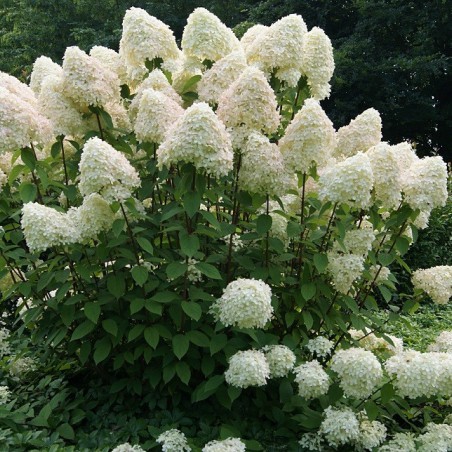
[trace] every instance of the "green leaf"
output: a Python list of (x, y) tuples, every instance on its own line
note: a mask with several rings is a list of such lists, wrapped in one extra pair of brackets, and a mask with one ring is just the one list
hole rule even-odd
[(210, 341), (208, 337), (203, 333), (201, 331), (193, 330), (192, 330), (187, 333), (187, 336), (191, 342), (198, 346), (203, 347), (209, 347)]
[(10, 185), (12, 184), (23, 171), (25, 167), (25, 165), (22, 165), (18, 164), (20, 165), (15, 165), (11, 170), (8, 176), (8, 181)]
[(191, 377), (191, 371), (189, 365), (185, 362), (181, 361), (176, 364), (176, 372), (180, 379), (184, 384), (188, 385), (189, 381)]
[(95, 360), (96, 365), (107, 358), (110, 353), (112, 346), (111, 342), (109, 338), (110, 337), (105, 337), (95, 343), (95, 350), (93, 356), (94, 362)]
[(368, 400), (364, 405), (364, 407), (368, 416), (369, 420), (369, 421), (373, 421), (377, 418), (379, 413), (379, 409), (377, 405), (372, 400)]
[(225, 334), (221, 333), (213, 337), (210, 342), (210, 351), (211, 355), (213, 355), (221, 350), (226, 346), (227, 342), (227, 337)]
[(200, 305), (194, 302), (189, 302), (183, 301), (182, 304), (182, 308), (183, 310), (188, 316), (197, 321), (201, 318), (202, 313), (202, 309)]
[(118, 332), (118, 327), (116, 322), (112, 319), (107, 319), (103, 321), (102, 322), (102, 327), (103, 327), (105, 331), (116, 337)]
[(204, 387), (204, 392), (207, 392), (215, 390), (224, 382), (224, 375), (217, 375), (212, 377), (206, 382), (206, 383)]
[(395, 247), (399, 252), (402, 257), (408, 250), (410, 245), (410, 241), (405, 237), (398, 237), (396, 241)]
[(95, 328), (95, 324), (90, 321), (91, 320), (86, 320), (78, 326), (77, 327), (74, 331), (71, 337), (70, 341), (72, 341), (80, 339), (88, 334)]
[(390, 302), (392, 298), (392, 294), (390, 290), (386, 287), (383, 285), (379, 285), (378, 288), (386, 302)]
[(141, 249), (142, 249), (147, 252), (151, 255), (153, 255), (153, 251), (154, 252), (152, 244), (151, 245), (150, 241), (143, 237), (139, 237), (136, 239)]
[(184, 231), (179, 234), (181, 250), (184, 254), (189, 257), (193, 257), (198, 250), (200, 246), (199, 240), (197, 236), (193, 234), (189, 235)]
[(35, 185), (29, 182), (24, 182), (20, 185), (19, 190), (19, 194), (21, 199), (24, 203), (31, 202), (35, 200), (37, 195), (37, 189)]
[(383, 405), (385, 405), (392, 400), (395, 395), (395, 391), (393, 386), (392, 384), (388, 382), (381, 388), (381, 401)]
[(199, 262), (194, 265), (201, 271), (201, 272), (209, 278), (214, 279), (220, 280), (222, 279), (221, 275), (217, 269), (213, 265), (203, 262)]
[(131, 273), (133, 278), (137, 284), (141, 287), (145, 284), (148, 278), (148, 271), (145, 267), (136, 265), (132, 269)]
[(189, 348), (189, 341), (188, 337), (184, 335), (179, 334), (175, 336), (174, 336), (172, 341), (173, 349), (174, 353), (179, 360), (186, 354)]
[(159, 342), (160, 334), (159, 336), (159, 331), (154, 327), (147, 327), (144, 331), (144, 337), (146, 341), (151, 347), (155, 349), (157, 346)]
[(201, 75), (196, 75), (187, 80), (183, 86), (182, 91), (184, 94), (200, 80), (201, 80)]
[(301, 289), (301, 293), (303, 297), (306, 301), (308, 301), (314, 297), (316, 293), (316, 287), (315, 283), (311, 282), (307, 283), (302, 284)]
[(145, 328), (145, 325), (135, 325), (130, 331), (128, 337), (128, 341), (131, 342), (142, 334)]
[(183, 200), (184, 208), (188, 216), (191, 218), (195, 215), (198, 210), (199, 210), (201, 201), (201, 197), (199, 193), (195, 191), (189, 191), (184, 195)]
[(70, 440), (74, 440), (75, 438), (75, 434), (73, 429), (68, 423), (64, 423), (57, 427), (57, 431), (62, 438)]
[(145, 305), (145, 300), (141, 299), (135, 299), (131, 302), (130, 306), (130, 310), (131, 314), (132, 315), (140, 311)]
[(389, 265), (394, 261), (395, 257), (395, 255), (391, 253), (392, 254), (384, 253), (380, 253), (378, 257), (379, 262), (384, 266), (388, 266)]
[(324, 272), (328, 264), (328, 258), (326, 254), (322, 253), (316, 253), (313, 257), (315, 267), (316, 267), (318, 272), (320, 273)]
[(21, 158), (24, 163), (31, 171), (35, 170), (36, 164), (36, 158), (32, 150), (28, 148), (25, 148), (21, 150)]
[(168, 279), (173, 280), (174, 280), (183, 275), (184, 275), (187, 270), (187, 265), (186, 263), (178, 262), (172, 262), (166, 267), (166, 272)]
[(95, 324), (97, 324), (101, 311), (101, 308), (99, 303), (87, 302), (84, 307), (84, 312), (85, 316)]
[(272, 218), (270, 215), (262, 214), (257, 218), (256, 223), (256, 229), (258, 233), (262, 235), (266, 233), (271, 229), (272, 223)]
[(110, 293), (117, 299), (121, 298), (125, 293), (126, 289), (125, 281), (123, 276), (121, 275), (110, 275), (107, 280), (107, 288)]
[(150, 312), (157, 315), (161, 316), (163, 311), (163, 305), (153, 300), (146, 300), (145, 303), (145, 308)]
[(306, 311), (304, 311), (302, 312), (303, 322), (307, 330), (309, 330), (312, 328), (313, 324), (313, 318), (310, 312)]
[(112, 225), (112, 230), (115, 237), (118, 237), (124, 229), (126, 223), (124, 219), (120, 218), (114, 221)]

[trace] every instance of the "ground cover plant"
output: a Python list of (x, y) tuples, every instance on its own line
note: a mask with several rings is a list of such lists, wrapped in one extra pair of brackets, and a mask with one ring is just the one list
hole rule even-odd
[(446, 305), (452, 293), (452, 268), (444, 264), (412, 273), (414, 293), (397, 292), (396, 268), (411, 272), (403, 258), (435, 208), (447, 204), (447, 168), (441, 157), (418, 158), (409, 142), (392, 144), (382, 141), (380, 113), (370, 107), (337, 132), (319, 103), (329, 96), (334, 63), (331, 41), (319, 27), (308, 30), (301, 16), (291, 14), (268, 27), (255, 25), (239, 39), (209, 11), (198, 7), (188, 18), (179, 49), (171, 29), (141, 9), (132, 7), (125, 15), (119, 52), (97, 46), (87, 54), (77, 47), (68, 47), (61, 67), (45, 57), (37, 58), (29, 86), (4, 73), (0, 74), (1, 285), (4, 327), (1, 331), (1, 442), (12, 450), (138, 450), (189, 451), (298, 450), (445, 450), (452, 448), (452, 429), (448, 409), (452, 395), (451, 333), (444, 330), (424, 352), (407, 349), (397, 334), (387, 334), (387, 325), (417, 310), (426, 293), (432, 303)]

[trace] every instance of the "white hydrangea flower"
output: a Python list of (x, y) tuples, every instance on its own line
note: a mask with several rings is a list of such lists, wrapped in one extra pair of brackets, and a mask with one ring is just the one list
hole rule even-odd
[(127, 69), (124, 62), (119, 53), (109, 48), (102, 46), (93, 46), (90, 51), (90, 56), (94, 58), (100, 62), (103, 66), (107, 68), (118, 76), (121, 85), (127, 84), (128, 80), (127, 75)]
[(360, 423), (360, 432), (358, 437), (355, 443), (356, 448), (360, 451), (370, 450), (375, 450), (375, 448), (379, 446), (385, 441), (387, 433), (387, 429), (385, 425), (378, 421), (369, 421), (368, 417), (366, 416), (365, 412), (360, 412), (358, 416)]
[(346, 396), (361, 399), (368, 397), (381, 381), (383, 374), (382, 368), (380, 363), (373, 353), (367, 350), (360, 348), (352, 348), (344, 350), (340, 350), (336, 352), (332, 359), (331, 365), (331, 369), (339, 375), (340, 381), (340, 387), (343, 389)]
[(191, 163), (199, 170), (203, 170), (207, 173), (219, 177), (226, 175), (233, 169), (233, 154), (231, 142), (224, 126), (212, 110), (208, 104), (202, 102), (194, 104), (185, 111), (184, 115), (177, 120), (174, 126), (168, 131), (166, 138), (157, 151), (159, 168), (183, 161), (187, 163)]
[(76, 46), (66, 48), (63, 61), (64, 85), (64, 94), (74, 101), (83, 111), (90, 106), (106, 106), (110, 103), (116, 103), (120, 98), (120, 84), (118, 76), (108, 68), (103, 66), (98, 60), (88, 55)]
[(323, 336), (317, 336), (316, 338), (310, 339), (306, 345), (306, 347), (312, 354), (316, 354), (319, 357), (325, 357), (329, 355), (334, 345), (334, 342), (330, 340)]
[(301, 60), (302, 72), (307, 76), (307, 80), (312, 97), (317, 100), (321, 100), (329, 97), (331, 88), (329, 83), (333, 74), (335, 67), (333, 53), (333, 48), (330, 39), (321, 28), (313, 27), (303, 38), (302, 45)]
[[(243, 248), (245, 245), (244, 243), (236, 233), (232, 233), (227, 235), (226, 236), (221, 238), (229, 247), (230, 242), (232, 246), (232, 251), (236, 252), (237, 251)], [(231, 236), (232, 234), (232, 244), (231, 241)]]
[(64, 81), (62, 77), (57, 77), (50, 75), (43, 80), (39, 97), (39, 102), (41, 110), (46, 117), (50, 120), (53, 128), (54, 135), (61, 135), (70, 136), (76, 138), (82, 138), (88, 130), (97, 130), (97, 125), (93, 117), (91, 120), (83, 118), (76, 105), (71, 99), (64, 94)]
[(425, 432), (417, 438), (418, 450), (425, 452), (447, 452), (452, 450), (452, 426), (445, 424), (436, 424), (430, 421), (425, 428)]
[(395, 386), (397, 393), (403, 397), (415, 398), (424, 396), (429, 397), (435, 397), (439, 396), (448, 397), (452, 396), (452, 354), (438, 352), (422, 353), (411, 350), (407, 350), (388, 359), (384, 365), (388, 373), (396, 377)]
[(427, 157), (418, 160), (413, 163), (402, 179), (402, 189), (405, 201), (414, 209), (418, 209), (429, 212), (436, 207), (440, 207), (445, 205), (448, 197), (447, 186), (447, 165), (439, 155), (434, 157)]
[(368, 157), (364, 153), (359, 153), (326, 169), (320, 176), (319, 181), (319, 195), (320, 199), (335, 202), (347, 203), (351, 206), (364, 209), (370, 206), (371, 200), (371, 193), (374, 183), (374, 179), (370, 162)]
[[(301, 66), (302, 44), (303, 38), (307, 32), (307, 28), (301, 16), (295, 14), (291, 14), (279, 20), (266, 29), (260, 32), (249, 46), (246, 47), (246, 52), (248, 63), (256, 66), (267, 74), (271, 74), (276, 69), (280, 69), (275, 74), (283, 81), (290, 82), (290, 86), (295, 86), (301, 75)], [(291, 72), (287, 70), (292, 69), (292, 74), (290, 78), (283, 77)], [(297, 72), (298, 76), (293, 77), (293, 69)]]
[(82, 195), (86, 196), (92, 193), (99, 193), (107, 200), (124, 200), (130, 197), (133, 190), (139, 186), (141, 182), (137, 172), (130, 164), (125, 156), (107, 143), (96, 137), (93, 137), (86, 142), (83, 150), (79, 166), (80, 174), (80, 178), (79, 189)]
[[(179, 65), (172, 75), (172, 86), (175, 91), (181, 95), (185, 93), (187, 88), (186, 87), (187, 82), (190, 82), (189, 92), (197, 92), (197, 88), (199, 81), (200, 77), (206, 69), (206, 67), (199, 60), (183, 54)], [(199, 79), (193, 85), (191, 79), (196, 76)]]
[(413, 222), (413, 225), (420, 230), (428, 228), (429, 220), (431, 213), (431, 209), (427, 209), (429, 210), (421, 211), (419, 214)]
[(204, 73), (202, 78), (199, 82), (197, 88), (199, 100), (207, 102), (211, 104), (217, 104), (222, 94), (243, 72), (247, 66), (246, 59), (242, 49), (233, 52), (214, 63), (212, 67)]
[(353, 156), (359, 152), (365, 152), (371, 147), (376, 145), (381, 141), (382, 135), (381, 131), (382, 127), (382, 123), (380, 115), (377, 110), (371, 108), (366, 110), (354, 119), (346, 126), (340, 128), (337, 132), (337, 147), (335, 151), (334, 156), (342, 159)]
[(162, 445), (162, 452), (190, 452), (191, 450), (188, 444), (185, 436), (182, 432), (177, 429), (170, 429), (159, 435), (159, 437), (155, 440)]
[(395, 433), (393, 439), (386, 444), (382, 446), (377, 450), (380, 452), (416, 452), (416, 446), (413, 433)]
[(413, 272), (412, 277), (412, 282), (415, 289), (421, 290), (428, 294), (433, 301), (438, 304), (447, 304), (452, 295), (452, 266), (437, 266), (426, 269), (420, 269)]
[[(345, 236), (343, 240), (343, 244), (349, 253), (359, 256), (366, 257), (371, 249), (376, 237), (374, 230), (369, 228), (361, 228), (346, 231)], [(334, 242), (332, 250), (337, 253), (343, 252), (343, 250), (337, 242)]]
[(392, 210), (398, 207), (402, 198), (401, 193), (401, 185), (400, 181), (401, 175), (397, 161), (397, 156), (393, 148), (388, 143), (380, 143), (375, 146), (371, 147), (366, 153), (370, 161), (374, 178), (374, 193), (375, 199), (381, 202), (382, 207)]
[(269, 134), (276, 132), (280, 121), (275, 94), (262, 71), (253, 67), (248, 67), (242, 74), (220, 97), (217, 114), (227, 127), (237, 128), (243, 125), (249, 131), (254, 130)]
[(325, 417), (320, 426), (319, 433), (324, 436), (329, 445), (333, 447), (337, 447), (346, 444), (352, 443), (359, 438), (359, 422), (355, 414), (351, 409), (347, 407), (340, 409), (336, 409), (331, 406), (325, 409), (324, 414)]
[(4, 88), (12, 94), (16, 96), (24, 102), (30, 106), (35, 109), (37, 108), (37, 99), (35, 94), (31, 88), (27, 85), (15, 77), (4, 72), (0, 71), (0, 87)]
[[(389, 280), (389, 276), (391, 275), (389, 268), (383, 266), (380, 270), (380, 265), (374, 265), (369, 268), (370, 277), (370, 281), (374, 281), (377, 285)], [(378, 271), (378, 275), (377, 277), (377, 273)]]
[(202, 452), (245, 452), (246, 448), (245, 444), (238, 438), (228, 438), (219, 442), (215, 440), (208, 443), (203, 447)]
[(45, 78), (50, 75), (56, 77), (63, 77), (63, 70), (61, 66), (54, 62), (49, 58), (45, 56), (39, 56), (35, 61), (33, 65), (33, 69), (30, 78), (30, 88), (32, 89), (36, 96), (39, 96), (41, 89), (42, 84)]
[(281, 345), (274, 345), (270, 346), (267, 346), (263, 348), (264, 353), (270, 369), (270, 378), (277, 378), (287, 376), (289, 372), (293, 369), (296, 359), (294, 354), (287, 346)]
[(298, 389), (299, 395), (307, 399), (317, 398), (327, 393), (330, 385), (330, 380), (328, 375), (318, 361), (315, 360), (307, 362), (298, 366), (294, 369), (295, 377), (295, 381), (298, 385)]
[(304, 450), (312, 451), (317, 452), (323, 452), (325, 449), (324, 441), (321, 435), (317, 432), (318, 433), (306, 433), (302, 435), (298, 443), (302, 448)]
[(128, 443), (124, 443), (124, 444), (119, 445), (111, 451), (114, 452), (144, 452), (144, 448), (143, 450), (139, 445), (135, 445), (133, 446)]
[(72, 215), (75, 223), (79, 232), (79, 237), (74, 237), (74, 241), (78, 241), (82, 242), (89, 239), (96, 238), (100, 232), (110, 230), (113, 223), (116, 217), (110, 207), (109, 203), (101, 196), (97, 193), (92, 193), (85, 197), (81, 206), (77, 208), (70, 209), (67, 215)]
[(284, 135), (281, 139), (279, 144), (288, 168), (294, 172), (304, 173), (308, 173), (312, 166), (319, 168), (325, 167), (329, 159), (336, 146), (336, 140), (335, 131), (333, 125), (317, 101), (313, 99), (306, 99), (304, 105), (297, 113), (287, 128)]
[(356, 280), (360, 277), (364, 269), (364, 257), (359, 255), (347, 254), (342, 255), (335, 252), (336, 251), (327, 252), (328, 258), (328, 264), (327, 269), (331, 276), (336, 290), (342, 293), (347, 294)]
[(252, 44), (259, 36), (267, 31), (269, 27), (266, 26), (261, 24), (256, 24), (249, 28), (244, 34), (240, 40), (243, 49), (247, 54), (249, 49), (249, 48)]
[(203, 60), (215, 61), (219, 60), (240, 47), (240, 43), (232, 31), (216, 16), (204, 8), (196, 8), (189, 16), (183, 32), (181, 44), (183, 52), (192, 58), (196, 58), (202, 62)]
[[(27, 146), (32, 142), (47, 143), (51, 138), (51, 134), (52, 128), (50, 123), (35, 107), (37, 102), (29, 103), (0, 85), (0, 153), (9, 153)], [(28, 89), (27, 85), (23, 85)]]
[(177, 46), (172, 30), (165, 24), (156, 18), (149, 15), (144, 9), (132, 7), (126, 11), (123, 21), (123, 26), (122, 35), (119, 48), (119, 54), (125, 63), (127, 68), (128, 76), (132, 82), (144, 77), (148, 72), (145, 66), (146, 60), (152, 61), (159, 58), (170, 65), (180, 59), (181, 52)]
[(26, 374), (35, 370), (36, 368), (36, 363), (32, 358), (28, 357), (21, 357), (17, 358), (12, 356), (9, 366), (9, 374), (14, 377), (20, 379)]
[(134, 130), (137, 138), (140, 142), (147, 142), (160, 143), (164, 141), (166, 133), (176, 120), (184, 114), (184, 110), (174, 101), (163, 93), (150, 89), (145, 89), (142, 93), (134, 126)]
[[(125, 133), (130, 133), (132, 130), (132, 128), (127, 109), (125, 107), (122, 101), (117, 101), (119, 102), (115, 102), (107, 104), (104, 109), (111, 117), (114, 128), (121, 129), (125, 131)], [(112, 134), (118, 135), (118, 131), (112, 131)]]
[(276, 212), (269, 212), (269, 214), (272, 219), (272, 224), (269, 232), (269, 236), (278, 239), (283, 243), (286, 248), (289, 246), (290, 240), (288, 236), (287, 229), (288, 222), (287, 218), (280, 214)]
[[(11, 397), (11, 392), (8, 387), (9, 386), (0, 386), (0, 403), (1, 405), (5, 405), (10, 397)], [(243, 450), (245, 450), (244, 448)]]
[(437, 352), (452, 353), (452, 331), (442, 331), (436, 338), (434, 342), (429, 345), (427, 350), (430, 352)]
[(58, 246), (73, 243), (79, 238), (79, 234), (78, 225), (73, 221), (73, 217), (60, 212), (52, 208), (36, 203), (25, 203), (22, 209), (22, 214), (21, 225), (27, 245), (31, 252), (43, 251), (53, 246)]
[(171, 85), (166, 77), (161, 70), (155, 68), (149, 75), (138, 87), (135, 95), (128, 109), (129, 116), (132, 121), (135, 121), (138, 111), (142, 96), (145, 90), (150, 89), (157, 91), (163, 94), (182, 107), (183, 101), (180, 96)]
[(256, 132), (252, 132), (243, 151), (239, 175), (239, 185), (241, 189), (253, 193), (267, 194), (271, 196), (278, 195), (282, 195), (287, 189), (289, 184), (287, 172), (284, 164), (283, 157), (277, 145), (270, 142), (266, 136)]
[(1, 328), (0, 331), (0, 358), (11, 353), (11, 349), (8, 340), (10, 336), (10, 331), (5, 328)]
[(229, 367), (225, 374), (225, 380), (229, 385), (241, 388), (246, 388), (252, 386), (262, 386), (266, 385), (267, 381), (270, 377), (270, 368), (263, 352), (255, 350), (249, 350), (245, 351), (239, 351), (232, 356), (229, 361)]
[(195, 259), (191, 258), (188, 259), (187, 272), (187, 277), (189, 281), (194, 282), (198, 282), (202, 280), (202, 272), (196, 267), (196, 263), (200, 262)]
[(228, 284), (224, 291), (222, 296), (211, 306), (210, 311), (218, 321), (222, 322), (226, 326), (236, 326), (240, 328), (263, 328), (273, 315), (273, 308), (271, 304), (271, 288), (265, 282), (258, 280), (240, 278)]
[(395, 145), (392, 145), (391, 148), (396, 158), (397, 163), (402, 179), (404, 175), (415, 161), (419, 160), (412, 146), (409, 142), (402, 142)]

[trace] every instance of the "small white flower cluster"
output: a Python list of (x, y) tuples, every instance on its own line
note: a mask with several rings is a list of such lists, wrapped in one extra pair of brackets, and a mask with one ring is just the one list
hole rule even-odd
[(387, 433), (387, 429), (385, 425), (378, 421), (370, 421), (367, 417), (364, 412), (358, 413), (358, 418), (360, 422), (360, 432), (358, 437), (355, 442), (356, 449), (360, 451), (365, 450), (369, 451), (373, 450), (384, 442), (386, 438)]
[(353, 340), (357, 341), (359, 346), (367, 350), (375, 352), (388, 352), (394, 354), (401, 353), (403, 350), (403, 339), (401, 339), (391, 335), (385, 335), (394, 343), (392, 344), (386, 340), (382, 337), (378, 337), (373, 333), (366, 329), (359, 331), (351, 328), (348, 332)]
[(156, 441), (162, 445), (162, 452), (190, 452), (191, 450), (187, 442), (187, 439), (183, 433), (177, 429), (170, 429), (160, 434)]
[(452, 355), (448, 353), (432, 352), (426, 353), (422, 353), (412, 350), (407, 350), (388, 359), (385, 363), (386, 371), (392, 376), (396, 377), (394, 385), (398, 394), (403, 397), (415, 398), (424, 396), (429, 397), (452, 397)]
[(380, 452), (416, 452), (417, 449), (416, 446), (413, 433), (396, 433), (393, 438), (386, 444), (382, 446), (377, 450)]
[(331, 369), (338, 374), (340, 381), (340, 387), (343, 389), (346, 396), (361, 399), (368, 397), (381, 381), (383, 374), (382, 368), (380, 363), (373, 353), (367, 350), (360, 348), (352, 348), (344, 350), (340, 350), (336, 352), (332, 359), (331, 365)]
[(137, 139), (141, 142), (147, 142), (160, 143), (164, 141), (167, 132), (177, 119), (183, 115), (184, 111), (181, 106), (172, 99), (168, 97), (163, 93), (150, 89), (146, 89), (141, 92), (137, 115), (135, 120), (134, 129)]
[(377, 265), (373, 265), (368, 269), (370, 276), (370, 277), (369, 281), (373, 282), (374, 280), (377, 285), (384, 282), (389, 280), (391, 273), (388, 267), (381, 266)]
[(165, 140), (160, 146), (157, 152), (159, 168), (180, 162), (191, 163), (199, 170), (218, 177), (227, 175), (233, 168), (233, 154), (231, 142), (224, 125), (206, 103), (200, 102), (189, 107), (168, 132)]
[(436, 424), (432, 422), (427, 424), (423, 434), (418, 436), (417, 440), (418, 450), (425, 452), (447, 452), (452, 450), (452, 426), (445, 424)]
[[(352, 254), (361, 256), (365, 258), (368, 254), (376, 237), (375, 232), (371, 229), (365, 229), (361, 228), (347, 231), (344, 238), (343, 242), (348, 252)], [(337, 252), (342, 250), (337, 243), (333, 243), (333, 250)]]
[(267, 381), (270, 377), (270, 367), (263, 352), (256, 350), (249, 350), (245, 351), (240, 351), (236, 353), (230, 358), (228, 370), (224, 373), (226, 382), (232, 386), (240, 388), (245, 388), (253, 386), (262, 386), (266, 385)]
[(265, 346), (263, 350), (270, 369), (270, 378), (276, 378), (283, 377), (287, 376), (289, 372), (293, 369), (296, 359), (294, 354), (287, 346), (281, 345), (273, 345), (269, 346)]
[(36, 368), (36, 363), (32, 358), (28, 357), (21, 357), (17, 358), (12, 356), (9, 366), (9, 372), (11, 376), (15, 377), (20, 379), (26, 374), (35, 370)]
[(242, 154), (241, 166), (239, 173), (239, 184), (240, 188), (251, 193), (257, 193), (280, 196), (287, 190), (288, 183), (287, 178), (284, 177), (287, 173), (281, 152), (276, 144), (270, 142), (268, 138), (260, 133), (256, 132), (252, 132), (249, 136), (248, 140)]
[(295, 381), (298, 385), (299, 395), (307, 399), (317, 398), (327, 393), (330, 385), (330, 380), (328, 375), (318, 361), (314, 360), (313, 361), (307, 362), (298, 366), (294, 369), (295, 377)]
[(227, 439), (220, 441), (215, 440), (208, 443), (203, 447), (202, 452), (245, 452), (246, 448), (245, 444), (238, 438), (227, 438)]
[(144, 452), (144, 448), (143, 450), (139, 445), (135, 445), (133, 446), (128, 443), (124, 443), (124, 444), (119, 445), (111, 451), (114, 452)]
[(49, 58), (45, 56), (39, 56), (35, 61), (33, 65), (33, 69), (30, 78), (30, 82), (29, 86), (34, 92), (36, 96), (39, 96), (44, 79), (48, 76), (54, 76), (58, 78), (62, 77), (63, 73), (63, 70), (61, 66), (55, 63)]
[(180, 57), (180, 51), (177, 46), (173, 33), (168, 26), (142, 9), (132, 7), (126, 11), (123, 21), (122, 37), (120, 41), (119, 54), (125, 63), (127, 68), (128, 76), (132, 82), (141, 80), (148, 71), (145, 67), (146, 60), (152, 61), (158, 58), (162, 59), (167, 67), (177, 67), (177, 61)]
[(100, 193), (106, 200), (111, 201), (115, 200), (122, 201), (131, 197), (133, 190), (140, 186), (141, 182), (138, 174), (134, 168), (123, 154), (115, 149), (109, 144), (94, 136), (86, 142), (84, 147), (79, 166), (80, 174), (80, 178), (79, 189), (82, 195), (86, 196), (92, 193)]
[(347, 407), (340, 409), (336, 409), (330, 406), (324, 410), (324, 419), (321, 424), (319, 430), (319, 434), (324, 436), (329, 445), (333, 447), (336, 447), (356, 441), (359, 437), (360, 432), (359, 427), (359, 420), (353, 411)]
[(0, 331), (0, 360), (3, 356), (11, 354), (11, 350), (10, 345), (8, 341), (8, 340), (10, 336), (10, 331), (5, 328), (1, 328)]
[(343, 159), (355, 155), (359, 152), (365, 152), (370, 148), (378, 144), (381, 140), (382, 135), (381, 131), (382, 127), (382, 123), (380, 115), (377, 110), (371, 108), (366, 110), (354, 119), (346, 126), (340, 128), (337, 132), (337, 147), (334, 155), (338, 158)]
[(202, 280), (202, 272), (196, 267), (196, 263), (200, 262), (195, 259), (191, 258), (188, 259), (187, 272), (187, 277), (189, 281), (194, 282), (198, 282)]
[(314, 354), (318, 357), (325, 357), (329, 355), (334, 345), (333, 341), (330, 340), (323, 336), (318, 336), (309, 340), (305, 347), (313, 354)]
[(329, 97), (331, 88), (329, 83), (333, 74), (335, 66), (334, 61), (332, 44), (329, 38), (321, 28), (314, 27), (303, 37), (301, 59), (302, 71), (307, 76), (307, 80), (312, 97), (317, 100), (321, 100)]
[(247, 64), (245, 56), (242, 50), (238, 50), (233, 52), (214, 63), (212, 67), (204, 73), (202, 78), (198, 84), (197, 90), (200, 100), (212, 104), (218, 104), (220, 98), (223, 92), (236, 80), (246, 68)]
[(277, 21), (269, 27), (263, 28), (256, 28), (254, 32), (254, 39), (250, 39), (251, 33), (245, 40), (252, 41), (245, 44), (245, 49), (247, 57), (248, 63), (253, 65), (265, 72), (268, 76), (276, 70), (275, 75), (280, 80), (285, 82), (292, 87), (296, 86), (302, 72), (302, 67), (301, 62), (303, 39), (307, 32), (307, 28), (301, 16), (295, 14), (291, 14)]
[(374, 177), (374, 196), (376, 200), (380, 201), (382, 206), (390, 210), (397, 208), (400, 204), (401, 198), (401, 179), (400, 170), (398, 165), (396, 152), (388, 143), (380, 143), (375, 146), (371, 147), (366, 153), (370, 161)]
[(370, 206), (371, 200), (371, 193), (374, 183), (374, 179), (369, 158), (364, 153), (359, 153), (338, 163), (328, 167), (321, 175), (319, 179), (319, 195), (320, 199), (334, 202), (346, 203), (354, 207), (364, 209)]
[(336, 138), (334, 128), (332, 123), (323, 110), (318, 102), (313, 99), (306, 99), (304, 105), (297, 113), (287, 128), (284, 135), (281, 139), (279, 145), (287, 166), (292, 172), (308, 173), (312, 166), (319, 168), (325, 167), (329, 159), (336, 146)]
[(420, 269), (413, 272), (412, 277), (412, 282), (415, 289), (421, 290), (428, 294), (433, 301), (438, 304), (447, 304), (452, 295), (452, 266), (437, 266), (426, 269)]
[[(230, 242), (232, 246), (232, 250), (235, 252), (241, 249), (245, 246), (243, 242), (240, 238), (236, 233), (234, 233), (227, 235), (220, 240), (222, 240), (229, 246)], [(232, 234), (232, 244), (231, 241), (231, 236)]]
[(0, 386), (0, 404), (6, 404), (9, 399), (11, 396), (11, 392), (8, 387), (9, 386)]
[(107, 68), (115, 74), (116, 74), (119, 80), (121, 85), (127, 84), (128, 79), (127, 76), (127, 69), (125, 63), (121, 57), (117, 52), (112, 49), (106, 47), (100, 46), (93, 46), (90, 51), (90, 56), (98, 60), (101, 65)]
[(436, 338), (434, 342), (428, 346), (428, 352), (435, 352), (452, 353), (452, 331), (442, 331)]
[(280, 121), (275, 94), (264, 75), (260, 70), (254, 67), (249, 67), (242, 72), (238, 79), (230, 85), (228, 89), (224, 91), (219, 100), (217, 112), (218, 117), (222, 120), (226, 127), (231, 128), (232, 140), (235, 148), (241, 148), (246, 141), (250, 131), (256, 131), (268, 134), (276, 132)]
[(203, 8), (196, 8), (189, 16), (183, 32), (181, 44), (184, 54), (189, 57), (198, 59), (201, 63), (205, 60), (213, 61), (217, 61), (239, 48), (240, 45), (232, 30), (222, 23), (218, 17)]
[(327, 271), (331, 274), (335, 288), (342, 293), (347, 294), (351, 288), (355, 280), (360, 277), (364, 269), (364, 259), (362, 256), (351, 254), (345, 254), (343, 255), (339, 254), (335, 251), (331, 251), (327, 253), (328, 259)]
[(223, 295), (211, 306), (210, 311), (214, 316), (216, 320), (221, 322), (226, 326), (236, 326), (240, 328), (263, 328), (271, 318), (273, 313), (273, 308), (271, 304), (271, 289), (265, 282), (258, 280), (241, 278), (228, 284), (224, 291)]

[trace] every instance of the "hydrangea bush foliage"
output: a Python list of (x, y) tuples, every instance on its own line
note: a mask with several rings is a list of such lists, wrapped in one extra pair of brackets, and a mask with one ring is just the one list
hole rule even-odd
[[(213, 429), (207, 443), (201, 444), (196, 430), (187, 430), (180, 418), (152, 432), (155, 440), (149, 447), (162, 447), (164, 451), (198, 450), (223, 451), (261, 450), (269, 440), (289, 450), (391, 450), (415, 450), (448, 450), (452, 445), (452, 431), (440, 411), (452, 401), (452, 360), (449, 348), (438, 345), (425, 354), (404, 348), (401, 339), (386, 335), (380, 310), (387, 310), (389, 322), (399, 311), (414, 312), (424, 291), (435, 303), (448, 303), (452, 293), (452, 268), (445, 266), (415, 272), (415, 294), (398, 294), (398, 306), (393, 302), (398, 282), (389, 269), (398, 266), (410, 272), (403, 258), (434, 208), (445, 204), (447, 197), (447, 167), (440, 157), (418, 158), (409, 142), (393, 144), (382, 141), (380, 113), (371, 108), (337, 131), (319, 103), (331, 94), (329, 82), (335, 67), (330, 39), (317, 26), (309, 32), (301, 16), (290, 15), (267, 27), (257, 25), (246, 32), (241, 41), (211, 13), (199, 7), (190, 16), (179, 48), (169, 27), (139, 8), (131, 8), (125, 15), (119, 53), (97, 46), (88, 54), (74, 46), (67, 49), (62, 67), (41, 56), (35, 63), (29, 87), (5, 73), (0, 76), (1, 289), (4, 302), (15, 303), (15, 330), (102, 379), (112, 393), (144, 400), (151, 411), (175, 409)], [(9, 358), (8, 333), (2, 329), (0, 347), (11, 376), (34, 370)], [(1, 387), (2, 404), (10, 397), (7, 385)], [(124, 442), (116, 450), (143, 450)], [(24, 415), (39, 425), (33, 412)], [(12, 418), (7, 426), (21, 430)], [(66, 434), (75, 419), (67, 418)]]

